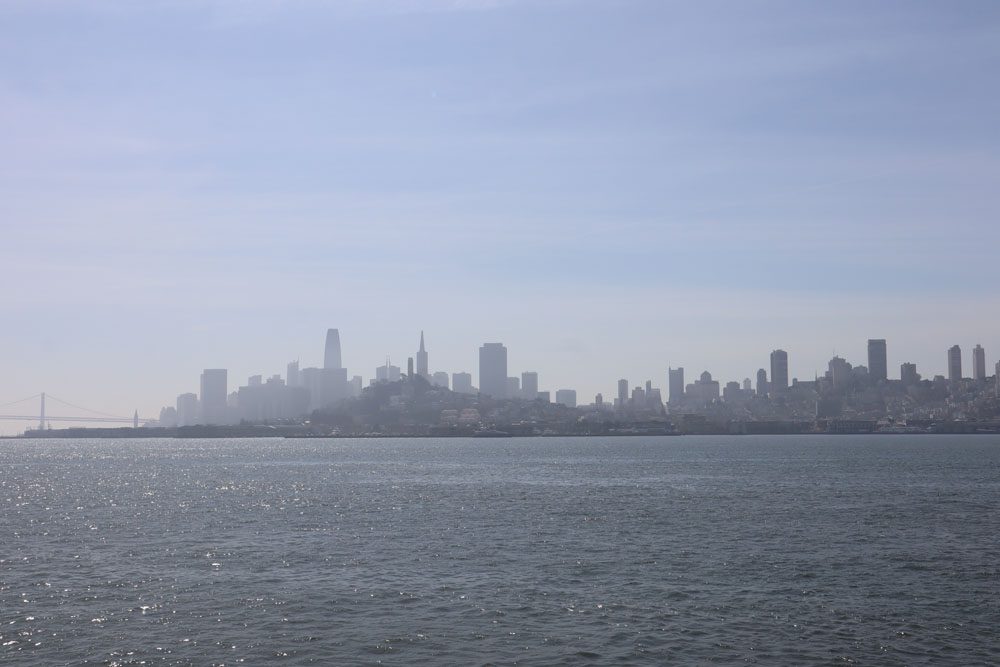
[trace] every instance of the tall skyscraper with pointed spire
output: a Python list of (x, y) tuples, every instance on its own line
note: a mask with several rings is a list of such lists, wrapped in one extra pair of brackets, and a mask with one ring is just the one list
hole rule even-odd
[(335, 328), (330, 328), (327, 332), (325, 347), (324, 366), (325, 369), (343, 369), (341, 357), (341, 345), (340, 341), (339, 330)]
[(425, 349), (424, 332), (421, 330), (419, 350), (416, 355), (416, 373), (426, 379), (430, 379), (428, 368), (428, 356)]

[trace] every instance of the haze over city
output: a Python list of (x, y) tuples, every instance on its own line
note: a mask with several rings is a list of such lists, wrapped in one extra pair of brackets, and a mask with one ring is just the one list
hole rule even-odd
[(1000, 136), (997, 132), (1000, 11), (994, 3), (678, 4), (659, 2), (304, 2), (14, 2), (0, 6), (0, 114), (0, 226), (0, 270), (5, 286), (0, 403), (45, 391), (109, 413), (154, 415), (179, 394), (195, 390), (203, 368), (228, 368), (232, 387), (254, 374), (283, 374), (288, 360), (321, 366), (326, 328), (340, 328), (344, 366), (367, 379), (387, 355), (403, 366), (423, 329), (433, 350), (432, 370), (476, 372), (478, 346), (490, 340), (506, 344), (511, 370), (537, 370), (546, 389), (575, 388), (582, 400), (613, 395), (619, 377), (665, 385), (668, 366), (708, 371), (722, 381), (752, 378), (776, 347), (789, 351), (789, 376), (812, 380), (834, 354), (863, 365), (868, 338), (887, 338), (890, 375), (908, 360), (926, 377), (946, 373), (946, 348), (985, 346), (991, 372), (1000, 346), (1000, 319), (995, 304)]

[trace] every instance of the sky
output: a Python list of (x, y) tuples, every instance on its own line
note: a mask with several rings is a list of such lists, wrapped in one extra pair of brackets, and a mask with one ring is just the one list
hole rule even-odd
[(477, 347), (488, 340), (507, 344), (510, 375), (539, 371), (541, 390), (576, 388), (582, 402), (613, 394), (618, 377), (665, 387), (667, 367), (684, 366), (690, 378), (707, 369), (722, 382), (753, 377), (775, 347), (789, 351), (790, 375), (810, 380), (836, 354), (864, 365), (867, 338), (888, 338), (890, 377), (908, 360), (926, 377), (945, 372), (947, 347), (984, 345), (991, 370), (1000, 353), (1000, 312), (996, 304), (1000, 231), (1000, 5), (994, 2), (669, 2), (665, 0), (145, 0), (3, 0), (0, 17), (0, 404), (44, 391), (95, 410), (154, 417), (181, 392), (196, 391), (202, 368), (228, 367), (232, 390), (253, 374), (283, 374), (288, 360), (321, 366), (325, 330), (339, 327), (348, 374), (369, 378), (387, 355), (403, 368), (425, 330), (431, 370), (477, 372)]

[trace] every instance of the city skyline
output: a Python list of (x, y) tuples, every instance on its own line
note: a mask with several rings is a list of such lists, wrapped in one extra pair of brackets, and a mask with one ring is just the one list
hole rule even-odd
[(789, 377), (812, 378), (835, 355), (863, 365), (869, 337), (889, 340), (888, 373), (911, 361), (924, 376), (948, 373), (942, 348), (959, 343), (968, 375), (975, 344), (1000, 350), (1000, 319), (992, 305), (1000, 213), (994, 87), (1000, 7), (984, 2), (817, 6), (791, 2), (711, 6), (662, 3), (377, 0), (369, 3), (192, 2), (144, 4), (10, 1), (0, 7), (0, 52), (11, 65), (0, 73), (0, 118), (8, 128), (0, 155), (0, 270), (7, 279), (0, 336), (0, 402), (47, 391), (110, 413), (151, 415), (171, 396), (196, 390), (203, 369), (226, 368), (232, 381), (283, 372), (298, 357), (303, 369), (325, 366), (315, 333), (335, 324), (344, 336), (343, 366), (366, 375), (388, 355), (402, 368), (415, 351), (413, 331), (428, 330), (431, 369), (476, 370), (476, 349), (484, 341), (504, 341), (511, 369), (535, 369), (546, 389), (575, 388), (581, 401), (614, 395), (616, 377), (665, 381), (667, 367), (685, 366), (688, 382), (707, 369), (719, 380), (754, 378), (775, 348), (789, 351)]

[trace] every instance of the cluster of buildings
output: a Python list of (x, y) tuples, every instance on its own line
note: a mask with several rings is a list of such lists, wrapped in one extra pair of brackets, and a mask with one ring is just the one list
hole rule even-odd
[[(987, 374), (985, 349), (977, 344), (972, 352), (972, 378), (964, 377), (961, 348), (956, 344), (947, 351), (948, 376), (924, 380), (913, 363), (902, 363), (898, 380), (888, 378), (887, 342), (883, 339), (868, 340), (867, 365), (853, 365), (837, 355), (830, 360), (826, 373), (807, 381), (789, 378), (789, 354), (780, 348), (770, 353), (769, 367), (759, 369), (754, 380), (730, 381), (723, 385), (706, 370), (687, 384), (684, 367), (667, 370), (667, 397), (651, 381), (632, 387), (627, 379), (618, 380), (615, 399), (607, 403), (599, 393), (591, 404), (581, 405), (574, 389), (540, 390), (538, 372), (526, 371), (517, 376), (509, 374), (507, 348), (501, 343), (484, 343), (479, 349), (478, 388), (470, 372), (430, 372), (423, 331), (417, 352), (407, 360), (405, 372), (388, 359), (375, 369), (367, 388), (418, 380), (431, 390), (442, 390), (467, 399), (433, 402), (441, 423), (450, 425), (491, 422), (475, 399), (484, 398), (495, 414), (502, 401), (522, 401), (579, 410), (578, 418), (629, 421), (680, 419), (694, 415), (748, 421), (859, 418), (891, 419), (1000, 417), (1000, 362), (992, 379)], [(361, 399), (366, 386), (361, 375), (350, 376), (342, 364), (340, 331), (329, 329), (326, 336), (323, 366), (302, 368), (297, 360), (288, 364), (285, 377), (254, 375), (231, 392), (227, 369), (205, 369), (200, 377), (200, 392), (180, 394), (174, 405), (162, 409), (158, 426), (228, 425), (245, 423), (295, 423), (344, 403), (348, 399)], [(404, 409), (409, 392), (393, 397), (394, 409)]]

